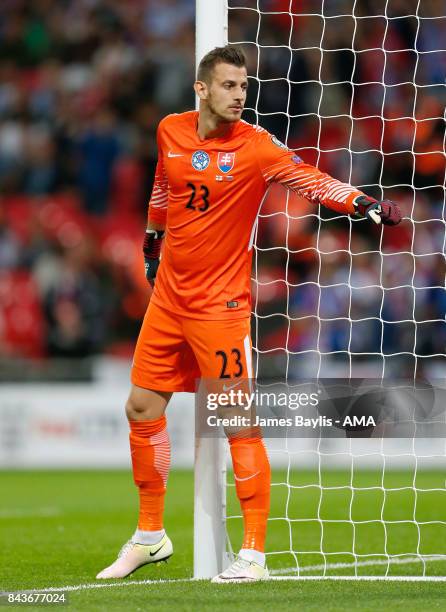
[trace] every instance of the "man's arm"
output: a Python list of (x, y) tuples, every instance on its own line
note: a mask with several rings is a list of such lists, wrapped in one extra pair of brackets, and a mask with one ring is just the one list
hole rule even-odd
[(362, 192), (348, 184), (337, 180), (313, 166), (304, 163), (295, 153), (274, 143), (278, 142), (266, 132), (261, 134), (261, 147), (260, 164), (263, 177), (267, 183), (278, 182), (314, 203), (323, 205), (342, 214), (353, 214), (363, 216), (377, 224), (382, 223), (390, 225), (395, 225), (401, 221), (401, 213), (397, 205), (387, 200), (380, 202), (367, 196)]
[(160, 260), (160, 253), (166, 224), (168, 195), (168, 183), (160, 148), (158, 148), (158, 160), (155, 175), (154, 184), (151, 197), (149, 202), (147, 226), (144, 239), (143, 248), (146, 278), (151, 285), (153, 287)]

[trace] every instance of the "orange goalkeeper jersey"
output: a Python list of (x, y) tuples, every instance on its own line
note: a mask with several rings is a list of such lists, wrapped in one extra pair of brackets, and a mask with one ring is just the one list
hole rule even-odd
[(149, 205), (149, 219), (158, 223), (166, 223), (166, 232), (160, 266), (158, 271), (152, 300), (161, 307), (188, 317), (203, 319), (224, 319), (248, 317), (251, 311), (251, 296), (250, 285), (252, 250), (257, 217), (264, 196), (271, 182), (279, 182), (315, 203), (320, 203), (340, 213), (354, 213), (353, 199), (362, 193), (349, 185), (341, 182), (307, 164), (264, 129), (241, 120), (234, 124), (226, 137), (201, 140), (197, 134), (198, 112), (193, 111), (166, 116), (160, 123), (158, 130), (158, 160), (154, 185)]

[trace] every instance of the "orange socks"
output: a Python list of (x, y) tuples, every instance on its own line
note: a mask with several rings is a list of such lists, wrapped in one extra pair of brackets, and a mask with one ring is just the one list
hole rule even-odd
[(146, 421), (129, 421), (130, 429), (130, 444), (134, 481), (139, 489), (140, 508), (139, 512), (138, 529), (145, 531), (157, 531), (163, 529), (164, 500), (165, 496), (167, 479), (170, 465), (170, 444), (166, 426), (166, 417), (164, 416), (158, 419)]
[(236, 491), (240, 502), (244, 520), (244, 536), (242, 549), (254, 549), (260, 552), (264, 551), (267, 521), (270, 507), (270, 487), (271, 477), (270, 466), (263, 440), (259, 437), (248, 438), (234, 437), (229, 440), (234, 472)]
[[(166, 425), (166, 418), (164, 416), (158, 419), (149, 421), (130, 421), (130, 443), (134, 480), (139, 490), (140, 505), (138, 529), (142, 531), (159, 531), (163, 529), (164, 500), (170, 461), (170, 445)], [(270, 484), (271, 478), (269, 462), (263, 440), (259, 437), (244, 438), (235, 436), (229, 440), (234, 471), (236, 490), (240, 502), (244, 520), (244, 536), (242, 549), (253, 549), (263, 553), (265, 542), (267, 521), (270, 504)]]

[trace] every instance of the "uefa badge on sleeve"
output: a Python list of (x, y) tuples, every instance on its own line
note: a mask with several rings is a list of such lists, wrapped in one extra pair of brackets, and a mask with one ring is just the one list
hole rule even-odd
[(286, 145), (279, 140), (276, 136), (272, 135), (271, 136), (271, 141), (277, 146), (283, 149), (288, 150), (288, 149), (287, 145)]

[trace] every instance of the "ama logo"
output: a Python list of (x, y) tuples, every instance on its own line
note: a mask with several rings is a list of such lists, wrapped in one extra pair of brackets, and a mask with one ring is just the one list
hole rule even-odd
[(235, 152), (219, 152), (217, 161), (219, 170), (224, 173), (227, 173), (233, 169), (235, 160)]

